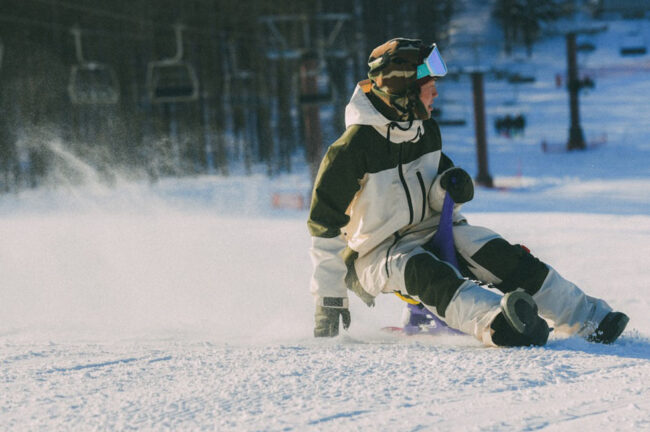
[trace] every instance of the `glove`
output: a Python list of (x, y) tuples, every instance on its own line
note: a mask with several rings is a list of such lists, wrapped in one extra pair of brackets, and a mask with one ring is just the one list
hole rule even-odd
[(326, 297), (322, 299), (322, 304), (316, 305), (314, 337), (334, 337), (338, 335), (339, 331), (339, 317), (341, 317), (343, 322), (343, 329), (349, 328), (351, 322), (351, 318), (349, 310), (347, 306), (347, 299), (341, 298)]
[(441, 187), (447, 191), (455, 203), (460, 204), (470, 201), (473, 197), (474, 193), (474, 187), (472, 179), (466, 171), (461, 168), (455, 167), (449, 169), (443, 173), (440, 182)]

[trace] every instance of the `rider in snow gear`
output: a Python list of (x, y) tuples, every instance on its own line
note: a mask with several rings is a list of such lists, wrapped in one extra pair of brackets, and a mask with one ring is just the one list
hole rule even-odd
[[(308, 224), (312, 239), (311, 256), (314, 267), (310, 287), (316, 301), (316, 336), (337, 336), (341, 316), (346, 327), (350, 324), (347, 294), (349, 288), (370, 306), (380, 293), (395, 293), (423, 304), (427, 310), (453, 328), (474, 336), (487, 345), (507, 346), (544, 345), (548, 336), (548, 319), (557, 331), (579, 335), (595, 342), (612, 342), (626, 325), (620, 318), (612, 326), (608, 322), (612, 309), (606, 302), (589, 296), (521, 246), (511, 244), (490, 229), (470, 225), (459, 211), (461, 204), (473, 198), (473, 185), (467, 173), (456, 167), (443, 151), (439, 126), (430, 116), (432, 101), (437, 95), (433, 76), (418, 78), (417, 70), (434, 50), (417, 40), (400, 38), (389, 41), (374, 50), (369, 59), (369, 79), (359, 83), (346, 109), (346, 131), (328, 150), (321, 164), (314, 186)], [(426, 247), (438, 227), (444, 198), (448, 192), (456, 201), (453, 214), (453, 234), (459, 269)], [(491, 284), (506, 295), (500, 295), (481, 284)], [(617, 331), (606, 331), (599, 327), (613, 327)], [(593, 337), (598, 328), (602, 337)]]

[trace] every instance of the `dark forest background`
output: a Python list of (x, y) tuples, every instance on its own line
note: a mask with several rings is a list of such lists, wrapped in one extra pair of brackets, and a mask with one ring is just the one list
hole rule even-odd
[[(396, 35), (438, 42), (444, 53), (452, 17), (472, 6), (472, 1), (432, 0), (270, 0), (0, 0), (0, 190), (7, 192), (34, 187), (61, 175), (74, 179), (76, 172), (54, 172), (63, 150), (83, 160), (110, 181), (116, 171), (126, 172), (154, 180), (163, 176), (181, 176), (213, 173), (226, 176), (239, 166), (248, 172), (261, 165), (269, 175), (292, 171), (292, 158), (306, 153), (300, 71), (305, 58), (317, 59), (317, 94), (310, 102), (331, 113), (334, 129), (343, 130), (343, 109), (356, 82), (365, 77), (367, 56), (372, 48)], [(504, 51), (521, 42), (530, 46), (539, 35), (539, 22), (560, 17), (573, 2), (557, 1), (501, 0), (493, 2), (494, 16), (503, 27)], [(182, 41), (182, 58), (178, 58), (177, 43)]]

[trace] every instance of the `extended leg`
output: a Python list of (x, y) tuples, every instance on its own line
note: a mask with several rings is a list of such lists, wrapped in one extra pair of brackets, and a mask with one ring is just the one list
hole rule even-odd
[(576, 334), (589, 339), (612, 309), (607, 303), (602, 300), (588, 296), (574, 284), (564, 278), (555, 270), (535, 257), (526, 249), (519, 245), (512, 245), (495, 233), (485, 228), (464, 225), (454, 229), (456, 246), (467, 268), (482, 281), (493, 284), (504, 293), (520, 288), (532, 295), (539, 308), (540, 315), (553, 321), (557, 331), (569, 334)]

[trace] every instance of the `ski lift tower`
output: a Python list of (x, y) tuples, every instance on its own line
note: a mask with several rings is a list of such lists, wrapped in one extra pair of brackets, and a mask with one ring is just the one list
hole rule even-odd
[(476, 145), (478, 168), (478, 172), (475, 180), (479, 184), (491, 188), (494, 186), (493, 178), (489, 173), (488, 166), (486, 128), (484, 93), (484, 77), (485, 71), (478, 67), (469, 70), (472, 84), (474, 112)]
[(569, 138), (567, 144), (568, 151), (575, 150), (584, 150), (586, 146), (584, 135), (580, 122), (579, 101), (579, 82), (577, 62), (576, 36), (576, 32), (569, 32), (565, 34), (566, 41), (567, 63), (567, 82), (569, 94), (570, 119)]
[(584, 135), (580, 122), (579, 99), (579, 93), (581, 86), (579, 75), (577, 59), (577, 49), (576, 38), (578, 34), (595, 34), (606, 30), (608, 26), (600, 26), (596, 27), (577, 27), (564, 32), (566, 42), (567, 64), (567, 87), (569, 94), (570, 122), (569, 135), (567, 143), (567, 150), (584, 150), (586, 146)]
[(475, 136), (478, 171), (475, 180), (477, 184), (490, 188), (494, 187), (493, 177), (489, 174), (488, 165), (487, 134), (485, 115), (484, 77), (489, 71), (484, 65), (481, 59), (481, 52), (480, 47), (487, 42), (477, 35), (472, 35), (470, 41), (462, 44), (462, 46), (469, 46), (473, 54), (473, 61), (471, 66), (464, 67), (457, 73), (469, 76), (472, 84)]
[(72, 66), (70, 70), (69, 80), (67, 89), (70, 99), (73, 104), (91, 104), (95, 105), (104, 104), (114, 104), (118, 102), (119, 98), (119, 84), (116, 73), (112, 67), (106, 64), (88, 61), (84, 59), (82, 47), (81, 31), (78, 27), (74, 27), (70, 30), (75, 39), (75, 48), (77, 64)]
[(147, 75), (146, 82), (149, 98), (152, 103), (188, 102), (197, 100), (199, 95), (199, 83), (195, 70), (191, 64), (182, 60), (183, 56), (183, 41), (182, 36), (183, 26), (179, 24), (174, 26), (176, 46), (176, 52), (173, 57), (156, 61), (149, 62), (147, 68)]
[[(331, 52), (333, 56), (345, 57), (349, 54), (343, 50), (332, 50), (333, 46), (345, 23), (351, 20), (352, 15), (343, 13), (324, 13), (320, 12), (311, 16), (303, 15), (287, 15), (265, 16), (260, 18), (259, 22), (266, 25), (270, 35), (268, 40), (269, 46), (268, 52), (273, 53), (273, 57), (285, 57), (300, 58), (300, 102), (304, 128), (306, 135), (306, 158), (310, 167), (312, 182), (315, 178), (322, 153), (322, 132), (320, 122), (320, 105), (330, 102), (332, 98), (331, 83), (328, 79), (327, 87), (324, 91), (320, 88), (318, 79), (325, 66), (326, 51)], [(276, 27), (279, 22), (289, 23), (301, 27), (302, 35), (300, 46), (296, 47), (289, 47), (289, 39)], [(326, 23), (334, 24), (326, 36), (323, 28)], [(317, 9), (321, 10), (319, 1)]]

